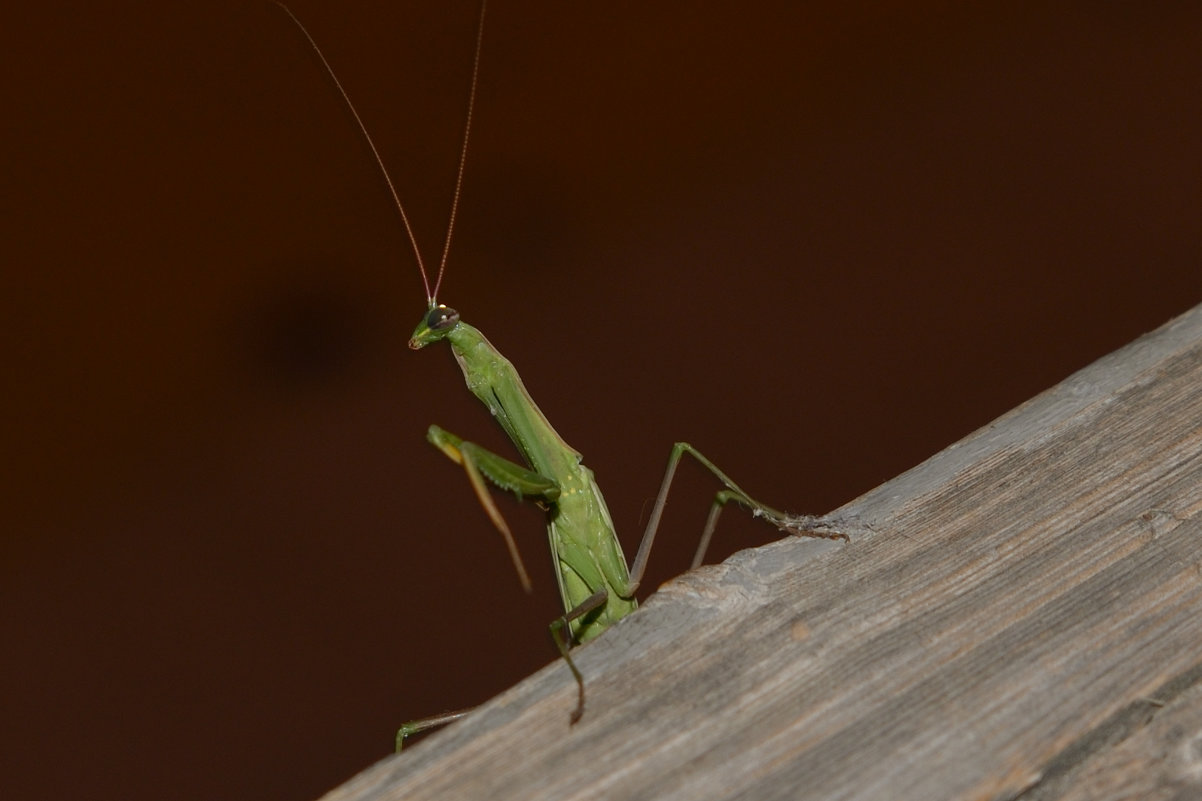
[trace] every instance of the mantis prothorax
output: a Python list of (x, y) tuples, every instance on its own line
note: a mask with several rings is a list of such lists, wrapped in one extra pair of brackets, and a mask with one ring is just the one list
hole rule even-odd
[[(530, 592), (531, 582), (512, 535), (490, 493), (488, 483), (546, 506), (550, 548), (565, 613), (550, 623), (551, 637), (577, 683), (577, 700), (569, 721), (576, 723), (585, 709), (585, 683), (569, 652), (572, 645), (590, 640), (637, 608), (636, 596), (678, 463), (685, 454), (692, 456), (724, 485), (715, 496), (691, 567), (700, 566), (722, 509), (730, 501), (750, 509), (753, 515), (789, 534), (848, 539), (817, 517), (788, 515), (752, 498), (706, 457), (686, 442), (675, 442), (636, 557), (629, 570), (600, 489), (579, 453), (561, 438), (529, 395), (513, 365), (476, 329), (460, 319), (460, 313), (436, 301), (445, 269), (463, 176), (478, 76), (486, 1), (481, 1), (470, 93), (453, 199), (439, 268), (432, 288), (414, 232), (382, 159), (348, 95), (312, 37), (290, 11), (281, 5), (307, 38), (351, 112), (384, 177), (411, 242), (427, 295), (427, 310), (408, 343), (414, 351), (444, 340), (449, 344), (470, 389), (490, 411), (520, 453), (525, 467), (433, 425), (428, 430), (427, 439), (464, 470), (477, 499), (505, 542), (523, 587)], [(397, 734), (397, 751), (408, 735), (449, 722), (466, 714), (467, 710), (447, 713), (405, 724)]]

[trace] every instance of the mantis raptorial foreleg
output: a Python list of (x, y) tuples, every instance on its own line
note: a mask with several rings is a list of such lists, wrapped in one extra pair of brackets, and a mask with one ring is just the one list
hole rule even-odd
[(426, 438), (454, 462), (463, 466), (474, 492), (489, 518), (502, 535), (523, 587), (528, 592), (532, 592), (532, 585), (510, 529), (497, 508), (484, 482), (485, 477), (500, 489), (514, 492), (518, 498), (535, 498), (551, 503), (559, 496), (560, 490), (553, 480), (537, 474), (474, 443), (466, 441), (432, 424)]

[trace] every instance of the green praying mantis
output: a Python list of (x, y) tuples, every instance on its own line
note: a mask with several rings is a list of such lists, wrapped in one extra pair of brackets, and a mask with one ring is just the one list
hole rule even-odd
[[(686, 453), (716, 477), (723, 488), (716, 493), (692, 563), (694, 568), (701, 564), (723, 507), (732, 502), (750, 510), (752, 515), (789, 534), (841, 539), (849, 538), (823, 517), (789, 515), (754, 499), (698, 450), (683, 441), (674, 444), (634, 562), (628, 567), (601, 492), (590, 469), (583, 465), (581, 454), (562, 440), (530, 395), (513, 365), (475, 328), (462, 320), (458, 312), (437, 301), (449, 250), (461, 188), (479, 71), (486, 0), (481, 1), (467, 114), (451, 210), (438, 271), (433, 286), (402, 203), (382, 159), (349, 96), (311, 35), (287, 7), (277, 2), (301, 30), (342, 97), (373, 154), (394, 201), (413, 248), (426, 293), (427, 310), (408, 343), (413, 351), (446, 340), (462, 371), (468, 388), (488, 409), (521, 455), (524, 465), (498, 455), (432, 424), (426, 438), (464, 471), (481, 506), (503, 538), (523, 588), (530, 593), (532, 584), (511, 532), (491, 494), (488, 484), (515, 494), (519, 500), (532, 500), (546, 508), (548, 537), (564, 613), (549, 624), (552, 639), (575, 680), (578, 695), (569, 722), (578, 723), (585, 710), (585, 682), (570, 653), (571, 646), (591, 640), (637, 609), (637, 594), (678, 464)], [(401, 727), (395, 740), (398, 752), (409, 735), (453, 721), (471, 710), (462, 710), (413, 721)]]

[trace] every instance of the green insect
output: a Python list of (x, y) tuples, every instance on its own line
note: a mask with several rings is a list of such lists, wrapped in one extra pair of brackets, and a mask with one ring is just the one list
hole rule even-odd
[[(701, 564), (721, 511), (730, 501), (747, 508), (757, 517), (789, 534), (848, 539), (820, 517), (788, 515), (754, 499), (690, 444), (675, 443), (637, 554), (629, 569), (600, 489), (580, 453), (564, 442), (530, 396), (514, 366), (475, 328), (461, 320), (458, 312), (436, 301), (445, 268), (465, 164), (471, 115), (476, 90), (486, 2), (481, 3), (467, 117), (448, 229), (437, 277), (432, 288), (409, 221), (381, 158), (347, 94), (311, 36), (287, 8), (282, 6), (307, 38), (350, 109), (385, 178), (413, 246), (427, 296), (427, 310), (408, 343), (414, 351), (444, 340), (449, 344), (469, 388), (490, 411), (519, 452), (526, 465), (517, 464), (432, 424), (427, 439), (464, 470), (477, 499), (504, 539), (523, 587), (531, 592), (531, 582), (512, 535), (490, 493), (488, 483), (545, 506), (552, 559), (565, 612), (550, 624), (551, 637), (577, 683), (577, 701), (569, 720), (576, 723), (585, 709), (585, 683), (569, 652), (573, 644), (590, 641), (638, 607), (635, 599), (677, 466), (685, 453), (693, 457), (719, 480), (724, 488), (716, 493), (692, 566)], [(398, 732), (396, 745), (398, 752), (407, 736), (455, 720), (471, 710), (451, 712), (407, 723)]]

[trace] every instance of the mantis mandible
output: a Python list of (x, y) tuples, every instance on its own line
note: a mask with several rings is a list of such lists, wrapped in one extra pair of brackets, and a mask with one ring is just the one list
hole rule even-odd
[[(700, 566), (722, 510), (730, 501), (747, 508), (755, 516), (789, 534), (849, 539), (821, 518), (786, 514), (754, 499), (694, 447), (682, 441), (674, 444), (634, 562), (628, 567), (600, 489), (579, 453), (562, 439), (532, 399), (515, 368), (478, 330), (462, 320), (458, 312), (437, 301), (450, 247), (464, 170), (479, 69), (486, 1), (482, 0), (477, 29), (470, 94), (453, 198), (440, 262), (433, 288), (408, 217), (382, 159), (349, 96), (310, 34), (286, 6), (277, 2), (301, 30), (337, 88), (373, 154), (394, 201), (413, 248), (426, 293), (427, 310), (408, 343), (415, 350), (446, 340), (463, 373), (468, 388), (489, 410), (519, 452), (525, 465), (509, 460), (432, 424), (426, 438), (456, 464), (461, 465), (480, 504), (503, 538), (524, 589), (529, 593), (532, 585), (511, 532), (490, 494), (489, 483), (522, 499), (531, 499), (546, 507), (548, 538), (565, 613), (549, 624), (553, 641), (575, 680), (578, 694), (569, 722), (579, 722), (585, 709), (585, 682), (570, 653), (571, 646), (591, 640), (637, 608), (636, 596), (677, 467), (684, 454), (693, 457), (724, 485), (715, 495), (691, 567)], [(400, 728), (395, 745), (399, 751), (406, 736), (458, 719), (470, 709), (409, 722)]]

